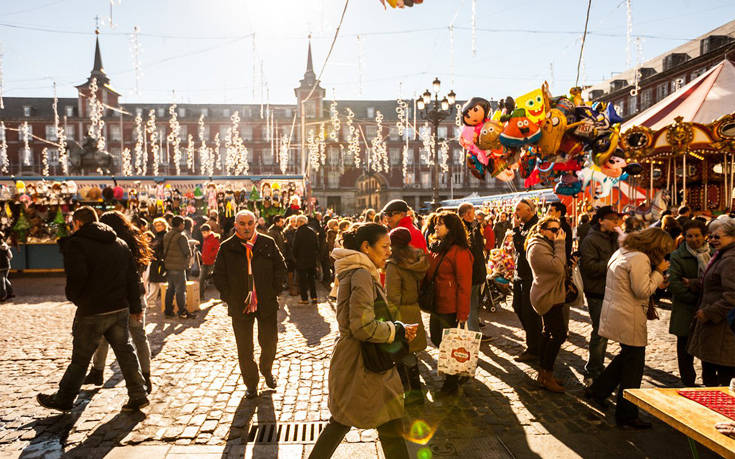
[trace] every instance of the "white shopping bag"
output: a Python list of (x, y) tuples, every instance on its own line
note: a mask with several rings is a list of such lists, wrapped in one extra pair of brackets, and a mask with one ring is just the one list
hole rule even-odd
[(456, 374), (462, 376), (474, 377), (478, 361), (482, 333), (468, 330), (466, 321), (464, 327), (450, 328), (444, 329), (442, 339), (439, 350), (438, 372), (450, 375)]

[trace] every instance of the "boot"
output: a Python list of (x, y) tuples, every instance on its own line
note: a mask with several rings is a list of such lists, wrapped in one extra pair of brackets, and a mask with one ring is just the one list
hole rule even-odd
[(565, 392), (564, 387), (559, 384), (553, 376), (552, 372), (545, 370), (539, 370), (537, 378), (537, 382), (543, 387), (548, 390), (552, 392), (561, 393)]
[(86, 384), (92, 384), (98, 386), (103, 386), (103, 370), (98, 370), (92, 367), (90, 370), (83, 383)]
[(150, 394), (152, 390), (152, 384), (151, 380), (150, 373), (142, 373), (145, 382), (146, 388), (146, 394)]
[(294, 278), (294, 273), (292, 272), (288, 272), (288, 278), (289, 292), (291, 296), (297, 296), (298, 294)]
[(405, 396), (404, 403), (407, 405), (423, 405), (425, 402), (424, 396), (422, 390), (420, 378), (420, 374), (418, 366), (407, 367), (407, 371), (409, 390)]

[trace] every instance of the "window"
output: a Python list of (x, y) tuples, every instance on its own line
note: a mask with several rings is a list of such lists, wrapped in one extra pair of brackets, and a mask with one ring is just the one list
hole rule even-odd
[(327, 161), (330, 166), (338, 166), (339, 162), (339, 152), (337, 147), (335, 146), (330, 146), (327, 151)]
[(283, 110), (284, 117), (286, 118), (290, 118), (293, 116), (292, 112), (290, 108), (287, 108)]
[(343, 154), (344, 154), (344, 162), (345, 166), (354, 166), (354, 156), (345, 150)]
[(179, 107), (178, 110), (178, 116), (182, 118), (186, 116), (186, 109), (183, 107)]
[(669, 82), (665, 82), (656, 86), (656, 100), (659, 101), (666, 97), (669, 93)]
[(231, 129), (229, 126), (220, 126), (219, 130), (220, 138), (221, 143), (224, 144), (224, 143), (229, 135), (230, 135)]
[(327, 173), (327, 177), (328, 187), (331, 188), (339, 188), (340, 182), (340, 175), (338, 171), (330, 171)]
[(413, 128), (411, 128), (405, 127), (403, 133), (402, 140), (413, 140), (414, 138), (414, 132)]
[(57, 166), (59, 163), (59, 153), (58, 149), (48, 149), (47, 152), (47, 161), (50, 166)]
[(305, 116), (308, 118), (312, 118), (316, 117), (316, 106), (314, 101), (311, 101), (304, 103)]
[(160, 106), (157, 110), (157, 116), (160, 118), (164, 117), (165, 113), (166, 113), (165, 108), (161, 107)]
[(47, 140), (56, 141), (57, 137), (56, 130), (54, 125), (46, 125), (45, 128), (45, 137)]
[(644, 110), (648, 108), (652, 105), (652, 89), (650, 88), (646, 88), (648, 89), (644, 89), (641, 93), (641, 110)]
[(68, 106), (65, 106), (65, 113), (67, 117), (73, 117), (74, 109), (74, 107), (70, 105), (66, 105)]
[(138, 106), (135, 110), (136, 116), (141, 116), (142, 118), (143, 112), (143, 108), (139, 107)]
[(252, 108), (250, 107), (244, 107), (242, 111), (243, 115), (243, 118), (252, 118)]
[[(33, 131), (33, 127), (32, 125), (28, 125), (28, 140), (29, 142), (33, 142), (33, 136), (32, 138)], [(21, 128), (22, 124), (19, 127), (18, 135), (19, 141), (23, 142), (24, 138), (23, 133)]]
[(179, 128), (179, 136), (182, 140), (182, 142), (186, 142), (188, 134), (188, 126), (186, 125), (180, 125)]
[(224, 108), (223, 111), (223, 116), (227, 118), (231, 117), (230, 116), (230, 109), (228, 108)]
[(389, 136), (390, 140), (395, 141), (399, 140), (398, 130), (395, 126), (391, 126), (389, 130)]
[(0, 142), (6, 140), (6, 130), (2, 129), (4, 130), (0, 130)]
[(269, 130), (267, 126), (267, 125), (261, 127), (261, 140), (266, 141), (268, 138), (269, 140)]
[(210, 139), (210, 127), (209, 125), (205, 125), (203, 128), (203, 138), (205, 141), (209, 141)]
[(240, 129), (240, 133), (241, 137), (244, 141), (252, 141), (253, 139), (253, 129), (252, 125), (241, 125)]
[(454, 170), (453, 173), (453, 183), (457, 186), (459, 187), (463, 186), (463, 170), (461, 169), (459, 170)]
[(32, 166), (33, 164), (33, 154), (31, 149), (29, 148), (25, 148), (22, 152), (22, 162), (23, 166)]
[(444, 187), (448, 186), (448, 178), (449, 174), (447, 173), (440, 172), (439, 175), (439, 181), (441, 186)]
[(366, 114), (367, 112), (367, 118), (371, 119), (375, 117), (375, 108), (373, 107), (367, 107)]
[(349, 126), (348, 126), (344, 124), (342, 126), (342, 139), (346, 142), (347, 142), (351, 139), (349, 137), (350, 133)]
[(630, 96), (628, 97), (627, 108), (626, 106), (628, 114), (632, 114), (636, 112), (637, 110), (637, 97), (635, 96)]
[(446, 139), (447, 137), (448, 130), (447, 126), (439, 126), (437, 130), (437, 137), (441, 139)]
[(274, 161), (273, 155), (270, 148), (266, 149), (261, 152), (261, 160), (263, 165), (269, 166), (273, 164), (273, 159)]
[(408, 149), (406, 153), (406, 161), (407, 165), (412, 166), (414, 163), (414, 152), (412, 149)]
[(463, 128), (455, 125), (453, 128), (454, 136), (455, 139), (459, 139), (461, 135)]
[(369, 126), (365, 126), (365, 135), (369, 143), (377, 134), (377, 126), (373, 125), (367, 125)]
[(390, 165), (394, 166), (402, 164), (401, 152), (401, 148), (393, 147), (391, 147), (389, 151), (390, 161)]
[(31, 115), (31, 107), (27, 105), (24, 105), (23, 108), (23, 112), (25, 117), (30, 117)]
[(427, 188), (431, 186), (431, 177), (430, 172), (426, 171), (422, 171), (420, 176), (421, 178), (421, 186), (425, 188)]
[(110, 128), (110, 140), (114, 142), (120, 142), (122, 137), (121, 132), (120, 126), (118, 125), (111, 125)]
[(201, 115), (205, 116), (203, 117), (208, 117), (208, 108), (202, 108), (201, 111)]
[(415, 175), (414, 173), (410, 168), (405, 175), (404, 178), (404, 183), (408, 185), (411, 185), (415, 183)]

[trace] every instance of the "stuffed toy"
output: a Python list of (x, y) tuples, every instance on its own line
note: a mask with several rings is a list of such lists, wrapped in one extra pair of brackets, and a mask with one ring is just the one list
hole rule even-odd
[(500, 135), (500, 140), (501, 144), (507, 147), (518, 147), (529, 144), (535, 144), (541, 137), (541, 131), (538, 125), (530, 121), (526, 114), (526, 110), (522, 108), (516, 108), (510, 115), (503, 131)]

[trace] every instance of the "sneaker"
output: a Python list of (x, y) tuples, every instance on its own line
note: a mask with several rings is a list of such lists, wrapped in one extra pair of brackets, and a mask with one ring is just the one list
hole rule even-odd
[(103, 370), (99, 370), (92, 367), (83, 382), (85, 384), (92, 384), (98, 386), (103, 385)]
[(56, 394), (45, 394), (39, 393), (36, 398), (40, 405), (46, 408), (52, 409), (63, 412), (70, 412), (73, 407), (73, 403), (65, 404), (59, 403), (56, 399)]
[(120, 409), (124, 412), (128, 412), (137, 411), (150, 405), (148, 398), (143, 398), (139, 400), (135, 400), (129, 399), (127, 403)]

